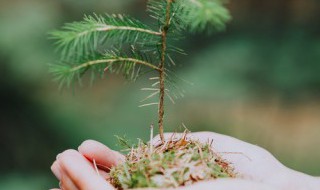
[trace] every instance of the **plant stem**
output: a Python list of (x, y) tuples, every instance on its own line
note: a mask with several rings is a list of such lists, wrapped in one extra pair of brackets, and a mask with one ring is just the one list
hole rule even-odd
[(132, 58), (128, 58), (120, 57), (119, 58), (109, 59), (104, 59), (92, 61), (87, 62), (79, 65), (70, 69), (70, 72), (74, 72), (84, 68), (86, 68), (93, 65), (105, 63), (122, 62), (131, 62), (136, 64), (140, 64), (148, 67), (152, 69), (156, 70), (160, 72), (160, 68), (157, 67), (148, 62)]
[(117, 30), (121, 30), (136, 31), (150, 34), (154, 35), (161, 36), (161, 32), (156, 32), (151, 30), (134, 27), (122, 26), (103, 25), (100, 26), (100, 27), (96, 29), (91, 31), (87, 31), (80, 34), (82, 35), (85, 34), (89, 32), (96, 31), (94, 30), (98, 31), (106, 31)]
[(160, 85), (159, 83), (160, 93), (159, 100), (158, 119), (159, 133), (161, 141), (164, 143), (165, 142), (164, 135), (163, 123), (164, 113), (164, 107), (165, 87), (165, 82), (164, 84), (165, 78), (165, 61), (167, 46), (167, 33), (169, 29), (170, 23), (170, 12), (172, 0), (167, 0), (166, 15), (164, 26), (162, 26), (161, 33), (161, 62), (159, 68), (160, 68), (159, 73), (159, 79)]

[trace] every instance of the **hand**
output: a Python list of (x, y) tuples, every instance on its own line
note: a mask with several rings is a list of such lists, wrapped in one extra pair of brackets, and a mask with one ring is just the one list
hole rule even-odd
[[(108, 169), (114, 165), (118, 164), (124, 160), (124, 156), (119, 153), (109, 149), (109, 148), (99, 142), (88, 140), (79, 145), (78, 151), (74, 150), (67, 150), (57, 156), (56, 161), (52, 164), (51, 169), (54, 174), (60, 182), (59, 185), (62, 190), (114, 190), (113, 186), (107, 183), (105, 179), (108, 175), (107, 173)], [(96, 166), (92, 163), (96, 163), (97, 168)], [(54, 190), (61, 190), (59, 189), (51, 189)]]
[[(222, 157), (224, 159), (231, 163), (235, 169), (235, 172), (239, 174), (239, 179), (229, 179), (217, 180), (210, 182), (204, 182), (201, 187), (192, 186), (183, 189), (209, 189), (218, 185), (223, 189), (273, 189), (286, 190), (290, 189), (297, 190), (309, 189), (307, 190), (319, 189), (320, 185), (320, 179), (289, 169), (279, 162), (274, 156), (264, 149), (255, 145), (250, 144), (228, 136), (210, 132), (191, 133), (190, 138), (198, 139), (203, 142), (208, 142), (208, 140), (213, 140), (213, 148), (215, 152), (219, 153)], [(168, 138), (173, 134), (165, 134), (166, 138)], [(160, 137), (156, 137), (157, 141)]]
[[(268, 189), (316, 189), (320, 183), (318, 179), (290, 170), (284, 166), (278, 161), (267, 151), (257, 146), (249, 144), (231, 137), (209, 132), (203, 132), (199, 133), (193, 133), (189, 136), (204, 142), (212, 139), (214, 141), (213, 146), (214, 150), (220, 153), (222, 157), (232, 163), (237, 173), (241, 174), (239, 179), (220, 179), (209, 182), (198, 183), (191, 186), (178, 188), (179, 190), (212, 189), (212, 187), (219, 189), (220, 188), (225, 190), (232, 189), (242, 190), (253, 189), (261, 190)], [(107, 175), (106, 170), (100, 170), (100, 177), (96, 172), (92, 164), (93, 160), (102, 168), (108, 168), (119, 163), (123, 160), (123, 156), (117, 152), (113, 151), (101, 144), (95, 141), (85, 141), (79, 148), (79, 152), (70, 150), (59, 155), (52, 166), (52, 170), (61, 182), (61, 188), (64, 190), (111, 190), (114, 188), (102, 178)], [(169, 138), (171, 134), (164, 135)], [(160, 138), (156, 137), (154, 143)]]

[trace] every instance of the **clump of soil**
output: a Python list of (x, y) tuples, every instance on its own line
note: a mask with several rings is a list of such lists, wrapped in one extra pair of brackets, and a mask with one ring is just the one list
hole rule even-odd
[(154, 145), (151, 143), (144, 143), (140, 141), (137, 147), (131, 149), (124, 163), (111, 169), (109, 181), (118, 189), (125, 189), (151, 187), (158, 188), (168, 188), (191, 185), (192, 184), (200, 181), (211, 180), (219, 178), (235, 177), (233, 170), (229, 163), (225, 161), (216, 153), (212, 150), (212, 142), (202, 143), (196, 140), (187, 139), (186, 134), (179, 138), (172, 137), (164, 143), (158, 143), (158, 145)]

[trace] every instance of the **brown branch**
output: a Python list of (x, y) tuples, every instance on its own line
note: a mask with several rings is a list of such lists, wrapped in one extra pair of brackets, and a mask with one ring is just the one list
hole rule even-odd
[(76, 35), (79, 37), (86, 35), (89, 33), (98, 31), (99, 32), (106, 32), (114, 30), (120, 30), (133, 31), (145, 33), (158, 36), (161, 36), (162, 34), (161, 32), (157, 32), (152, 30), (135, 27), (125, 26), (116, 26), (104, 24), (98, 24), (100, 25), (96, 25), (96, 28), (84, 31)]
[(170, 12), (172, 0), (167, 0), (166, 15), (165, 23), (161, 30), (162, 35), (161, 36), (161, 62), (159, 68), (160, 68), (159, 75), (159, 82), (160, 93), (159, 100), (158, 119), (159, 133), (161, 141), (164, 143), (165, 140), (164, 137), (163, 121), (164, 115), (164, 107), (165, 87), (165, 83), (164, 85), (165, 79), (165, 59), (167, 47), (167, 34), (169, 29), (170, 23)]
[(118, 57), (120, 58), (108, 59), (104, 59), (92, 61), (87, 62), (79, 65), (70, 69), (70, 72), (74, 72), (79, 70), (83, 68), (86, 68), (93, 65), (105, 63), (120, 62), (132, 62), (136, 64), (140, 64), (148, 67), (152, 69), (156, 70), (160, 72), (160, 68), (157, 68), (159, 67), (153, 65), (150, 63), (140, 60), (132, 58), (124, 58)]

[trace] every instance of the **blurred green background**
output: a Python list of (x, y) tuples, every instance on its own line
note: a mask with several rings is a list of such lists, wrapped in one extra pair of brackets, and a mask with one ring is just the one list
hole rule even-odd
[[(207, 130), (227, 134), (266, 148), (288, 167), (313, 175), (320, 175), (320, 21), (320, 2), (316, 0), (271, 0), (267, 1), (247, 0), (238, 1), (231, 0), (229, 7), (234, 18), (225, 32), (209, 36), (200, 34), (187, 36), (180, 44), (189, 55), (178, 57), (177, 74), (194, 85), (181, 84), (186, 91), (186, 97), (177, 101), (175, 105), (167, 104), (166, 131), (179, 131), (182, 122), (193, 131)], [(140, 79), (136, 84), (129, 84), (120, 76), (108, 76), (104, 80), (99, 80), (91, 87), (87, 85), (76, 89), (74, 95), (69, 89), (60, 92), (48, 73), (47, 63), (53, 63), (59, 58), (47, 34), (51, 30), (59, 28), (63, 23), (81, 19), (84, 13), (126, 13), (150, 22), (145, 10), (145, 0), (27, 0), (1, 0), (0, 5), (0, 138), (1, 146), (0, 169), (0, 189), (40, 190), (58, 186), (49, 168), (57, 153), (69, 148), (76, 148), (84, 139), (95, 139), (117, 149), (115, 135), (126, 136), (131, 139), (141, 138), (147, 140), (150, 123), (156, 123), (156, 108), (138, 108), (139, 102), (146, 95), (138, 89), (150, 84), (146, 79)]]

